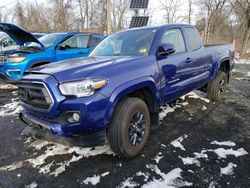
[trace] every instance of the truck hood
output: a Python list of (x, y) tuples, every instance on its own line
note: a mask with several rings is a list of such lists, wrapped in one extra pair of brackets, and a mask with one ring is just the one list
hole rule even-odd
[(129, 60), (130, 59), (134, 59), (134, 57), (87, 57), (85, 58), (80, 58), (62, 61), (38, 67), (33, 69), (29, 71), (29, 73), (36, 74), (48, 74), (52, 75), (57, 79), (59, 83), (70, 81), (80, 80), (85, 78), (94, 71), (102, 67), (107, 66), (113, 63), (118, 60), (121, 61)]
[(16, 43), (16, 44), (21, 46), (28, 42), (34, 42), (40, 45), (41, 45), (42, 48), (44, 48), (43, 44), (38, 40), (30, 33), (19, 27), (15, 25), (7, 23), (0, 23), (0, 31), (2, 31), (8, 34)]

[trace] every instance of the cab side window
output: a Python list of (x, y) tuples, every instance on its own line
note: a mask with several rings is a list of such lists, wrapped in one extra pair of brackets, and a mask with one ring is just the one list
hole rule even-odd
[(63, 45), (65, 45), (69, 48), (72, 49), (87, 48), (89, 37), (89, 35), (77, 35), (79, 36), (75, 36), (69, 39), (64, 42), (63, 41)]
[(174, 52), (176, 53), (185, 52), (186, 50), (184, 39), (182, 33), (180, 29), (171, 29), (167, 31), (166, 31), (163, 36), (161, 42), (161, 44), (166, 43), (168, 43), (174, 45), (176, 51)]
[(191, 50), (195, 51), (196, 50), (200, 49), (202, 45), (199, 32), (195, 29), (190, 27), (189, 27), (185, 28), (185, 29), (187, 36), (187, 38), (189, 42)]
[(95, 47), (101, 40), (101, 38), (93, 36), (90, 37), (88, 48), (89, 47)]
[(77, 37), (73, 37), (69, 39), (64, 42), (63, 41), (63, 45), (67, 46), (69, 48), (76, 49), (74, 48), (79, 48), (79, 46), (78, 42)]

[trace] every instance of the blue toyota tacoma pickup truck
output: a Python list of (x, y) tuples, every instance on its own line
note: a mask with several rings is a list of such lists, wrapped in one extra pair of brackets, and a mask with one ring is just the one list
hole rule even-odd
[(69, 60), (38, 67), (29, 72), (21, 81), (19, 85), (19, 97), (23, 107), (20, 117), (23, 122), (32, 127), (34, 134), (51, 132), (54, 138), (87, 138), (91, 141), (97, 143), (107, 141), (116, 154), (123, 157), (133, 157), (140, 153), (146, 144), (151, 126), (159, 124), (159, 109), (161, 105), (170, 102), (191, 91), (200, 88), (207, 92), (208, 98), (214, 101), (220, 101), (229, 81), (230, 73), (234, 65), (234, 54), (231, 45), (227, 45), (204, 47), (200, 39), (199, 33), (193, 26), (178, 24), (174, 25), (166, 25), (155, 27), (146, 27), (133, 29), (116, 33), (105, 38), (91, 53), (89, 57)]
[(30, 33), (15, 25), (6, 23), (0, 23), (0, 30), (8, 34), (16, 43), (18, 45), (22, 46), (20, 49), (5, 53), (1, 54), (0, 63), (0, 78), (10, 81), (17, 81), (22, 78), (25, 72), (26, 71), (38, 66), (39, 66), (53, 62), (58, 61), (74, 58), (87, 56), (90, 52), (104, 37), (103, 35), (94, 33), (81, 33), (77, 32), (63, 33), (54, 33), (46, 35), (38, 39)]

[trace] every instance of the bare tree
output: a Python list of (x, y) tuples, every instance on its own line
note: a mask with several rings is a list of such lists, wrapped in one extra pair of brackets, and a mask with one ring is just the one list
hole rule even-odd
[(246, 54), (247, 48), (250, 42), (249, 43), (250, 39), (250, 1), (248, 0), (233, 0), (232, 3), (234, 7), (234, 11), (238, 21), (240, 24), (241, 31), (244, 31), (242, 36), (242, 43), (240, 51), (241, 56), (245, 56)]
[(15, 14), (18, 23), (20, 24), (18, 25), (22, 25), (21, 26), (26, 28), (27, 27), (27, 23), (26, 21), (27, 19), (25, 15), (25, 11), (24, 8), (20, 2), (18, 1), (15, 6), (15, 10), (16, 16)]
[(72, 15), (70, 11), (72, 11), (72, 0), (50, 0), (52, 4), (52, 8), (51, 10), (53, 19), (52, 23), (53, 22), (54, 31), (58, 31), (56, 32), (62, 31), (66, 31), (70, 29), (71, 22), (70, 24), (71, 15)]
[(214, 29), (218, 29), (219, 24), (221, 24), (224, 20), (228, 21), (228, 17), (231, 12), (231, 11), (228, 0), (197, 0), (197, 2), (202, 11), (206, 10), (206, 13), (205, 18), (206, 16), (205, 25), (205, 43), (209, 43), (208, 42), (212, 28)]
[(188, 0), (188, 23), (191, 24), (191, 20), (192, 8), (192, 0)]
[(174, 23), (182, 21), (180, 20), (181, 18), (183, 21), (183, 17), (178, 15), (178, 12), (180, 8), (181, 4), (182, 3), (178, 0), (163, 0), (161, 1), (162, 9), (165, 11), (166, 15), (165, 14), (167, 23)]
[(112, 8), (113, 24), (113, 29), (114, 31), (118, 31), (124, 29), (124, 18), (125, 14), (129, 11), (129, 6), (130, 0), (113, 0), (112, 3)]

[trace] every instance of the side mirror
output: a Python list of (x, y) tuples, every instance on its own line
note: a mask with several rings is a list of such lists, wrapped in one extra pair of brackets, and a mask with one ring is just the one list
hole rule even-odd
[(61, 44), (59, 44), (57, 48), (59, 50), (67, 50), (68, 49), (67, 45)]
[(160, 45), (158, 48), (158, 54), (161, 56), (167, 56), (174, 53), (176, 51), (174, 45), (169, 43), (167, 43)]

